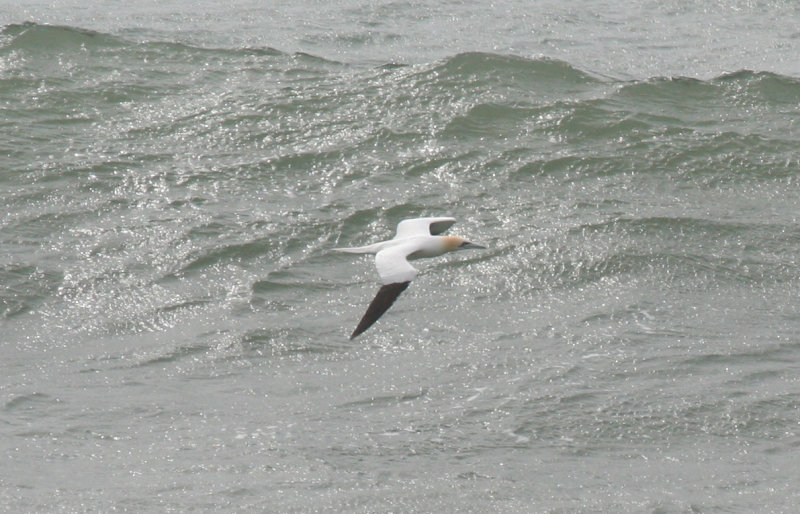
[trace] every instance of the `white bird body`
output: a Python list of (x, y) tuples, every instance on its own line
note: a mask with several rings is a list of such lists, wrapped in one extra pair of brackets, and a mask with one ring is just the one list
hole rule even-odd
[(417, 275), (417, 270), (407, 262), (414, 259), (435, 257), (451, 251), (470, 248), (484, 248), (457, 236), (438, 236), (455, 222), (455, 218), (446, 217), (429, 217), (403, 220), (398, 225), (396, 235), (393, 239), (361, 247), (341, 248), (333, 249), (340, 252), (360, 254), (375, 254), (375, 263), (383, 286), (373, 300), (358, 326), (351, 336), (352, 339), (367, 329), (391, 306), (399, 295)]

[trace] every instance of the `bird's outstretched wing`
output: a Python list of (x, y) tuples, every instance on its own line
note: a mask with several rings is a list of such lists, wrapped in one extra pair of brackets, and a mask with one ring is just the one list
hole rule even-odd
[(386, 284), (382, 286), (370, 304), (366, 312), (350, 337), (351, 340), (365, 331), (380, 318), (382, 314), (388, 310), (398, 297), (409, 285), (410, 281), (396, 283)]
[(408, 282), (414, 279), (417, 275), (417, 271), (408, 261), (406, 257), (418, 249), (417, 246), (411, 243), (404, 243), (378, 251), (375, 256), (375, 264), (382, 283), (385, 285), (391, 283)]
[(354, 338), (366, 330), (380, 318), (391, 306), (397, 298), (417, 275), (417, 270), (407, 262), (407, 256), (415, 250), (415, 246), (408, 244), (404, 244), (379, 251), (375, 258), (377, 269), (383, 285), (373, 299), (350, 339)]
[(395, 239), (421, 235), (428, 236), (441, 234), (456, 222), (455, 218), (449, 217), (425, 217), (423, 218), (407, 219), (402, 221), (398, 224)]

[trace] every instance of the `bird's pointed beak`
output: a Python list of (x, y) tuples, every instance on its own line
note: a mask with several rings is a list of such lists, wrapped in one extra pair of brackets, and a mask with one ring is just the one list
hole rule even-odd
[(486, 249), (486, 247), (474, 243), (468, 242), (467, 242), (462, 245), (462, 248), (467, 249)]

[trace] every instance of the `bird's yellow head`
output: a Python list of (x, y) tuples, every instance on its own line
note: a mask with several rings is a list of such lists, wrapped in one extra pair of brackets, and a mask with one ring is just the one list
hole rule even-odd
[(445, 247), (447, 252), (459, 250), (470, 249), (485, 249), (485, 247), (475, 244), (461, 237), (455, 236), (445, 236), (444, 239)]

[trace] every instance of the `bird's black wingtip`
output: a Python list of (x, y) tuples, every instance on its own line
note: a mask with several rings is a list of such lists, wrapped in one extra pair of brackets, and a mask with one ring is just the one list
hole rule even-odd
[(375, 297), (370, 304), (366, 312), (350, 337), (351, 340), (358, 336), (369, 328), (394, 302), (397, 298), (409, 285), (410, 281), (388, 284), (382, 286)]
[(362, 320), (356, 328), (349, 337), (351, 341), (360, 335), (370, 327), (372, 323), (369, 324), (365, 326), (365, 323), (363, 319)]

